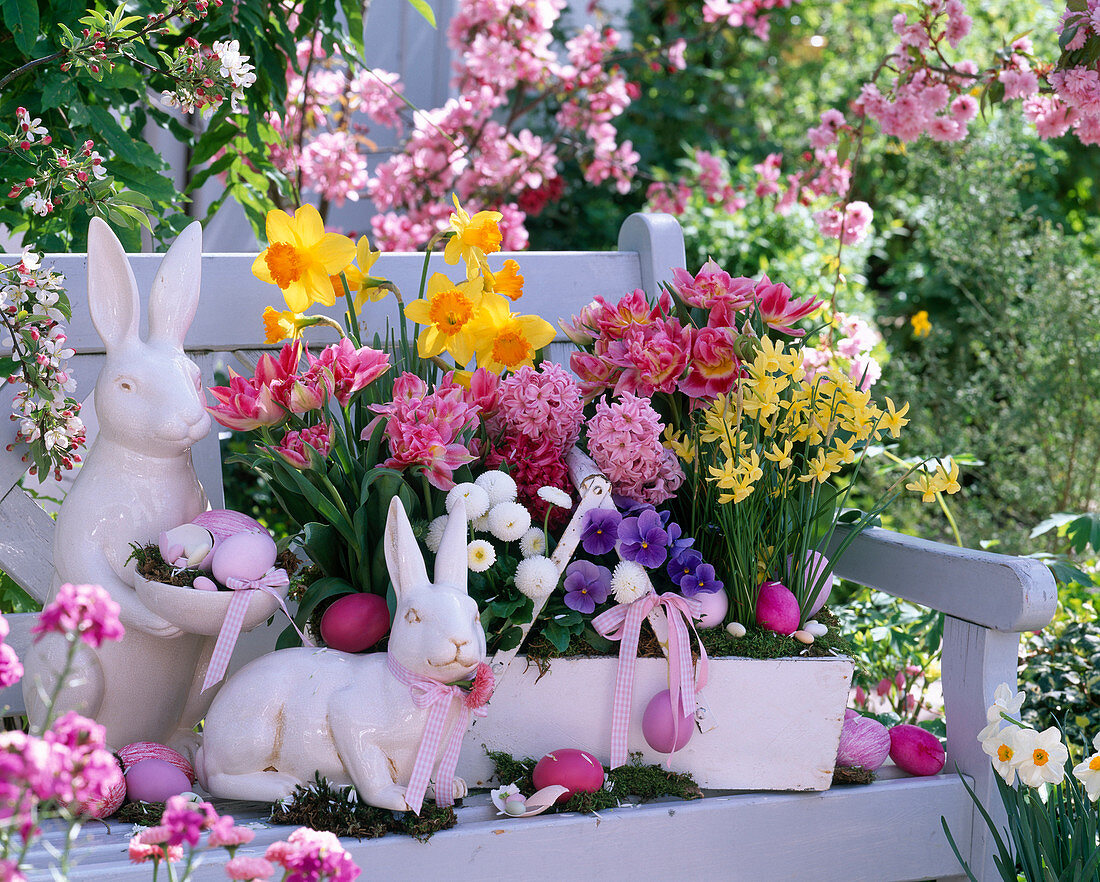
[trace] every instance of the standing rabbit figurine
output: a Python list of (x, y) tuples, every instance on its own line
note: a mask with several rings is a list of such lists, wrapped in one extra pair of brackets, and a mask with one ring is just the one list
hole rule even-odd
[[(484, 660), (487, 646), (477, 606), (467, 593), (467, 526), (464, 506), (457, 506), (450, 515), (438, 550), (434, 583), (429, 582), (423, 559), (401, 501), (395, 497), (389, 508), (384, 543), (386, 560), (397, 601), (387, 652), (355, 655), (329, 649), (295, 648), (273, 652), (246, 665), (222, 688), (207, 714), (202, 745), (195, 763), (200, 782), (213, 796), (272, 802), (291, 795), (296, 785), (309, 784), (317, 771), (336, 785), (353, 784), (363, 802), (386, 809), (419, 811), (427, 778), (435, 764), (435, 745), (449, 731), (455, 759), (471, 706), (457, 686), (446, 685), (471, 678)], [(444, 804), (467, 793), (466, 783), (453, 777), (454, 765), (441, 761), (436, 783), (436, 802)]]
[[(201, 226), (194, 222), (183, 231), (161, 262), (149, 297), (149, 342), (139, 339), (139, 297), (135, 277), (119, 241), (104, 220), (92, 218), (88, 234), (89, 303), (92, 320), (105, 345), (106, 358), (95, 387), (95, 410), (101, 429), (58, 515), (54, 543), (54, 581), (50, 597), (63, 582), (101, 584), (120, 606), (125, 638), (94, 649), (81, 645), (72, 675), (59, 694), (59, 711), (75, 710), (105, 725), (107, 744), (116, 749), (139, 739), (167, 743), (188, 753), (198, 739), (192, 732), (213, 695), (202, 697), (199, 689), (214, 639), (187, 634), (144, 607), (133, 589), (133, 564), (127, 564), (131, 542), (155, 542), (162, 531), (189, 521), (207, 508), (207, 498), (193, 470), (190, 447), (207, 434), (211, 422), (202, 397), (199, 369), (183, 352), (184, 337), (197, 309), (200, 283)], [(64, 639), (48, 634), (29, 653), (23, 691), (32, 724), (45, 718), (44, 696), (52, 691), (66, 654)]]

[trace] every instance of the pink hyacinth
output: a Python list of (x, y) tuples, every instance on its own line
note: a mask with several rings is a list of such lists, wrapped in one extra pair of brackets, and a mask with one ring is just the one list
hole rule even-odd
[(26, 876), (20, 871), (17, 859), (0, 859), (0, 882), (26, 882)]
[(320, 882), (325, 879), (331, 882), (351, 882), (359, 876), (360, 870), (332, 832), (317, 831), (303, 827), (292, 832), (287, 840), (274, 843), (268, 847), (265, 856), (267, 860), (284, 868), (288, 873), (288, 882)]
[(239, 882), (262, 882), (271, 878), (275, 871), (273, 864), (264, 858), (240, 856), (230, 859), (225, 866), (225, 870), (228, 877)]
[(389, 357), (384, 353), (365, 346), (357, 349), (348, 338), (342, 338), (339, 343), (328, 346), (315, 358), (307, 352), (307, 359), (311, 369), (323, 369), (329, 372), (332, 378), (333, 394), (342, 407), (347, 407), (353, 395), (389, 370)]
[(610, 404), (602, 400), (597, 403), (595, 415), (588, 421), (588, 445), (590, 455), (610, 481), (614, 492), (640, 502), (658, 504), (673, 496), (685, 477), (674, 455), (661, 445), (662, 422), (647, 399), (625, 392), (618, 396), (618, 400)]
[(31, 631), (39, 640), (44, 633), (54, 632), (64, 635), (74, 635), (93, 648), (97, 648), (105, 641), (122, 640), (124, 629), (119, 619), (120, 607), (102, 586), (65, 583), (60, 586), (54, 599), (43, 609)]
[(540, 437), (563, 452), (574, 444), (578, 436), (583, 418), (581, 394), (576, 382), (562, 367), (547, 361), (538, 369), (528, 366), (522, 367), (500, 384), (499, 391), (497, 420), (503, 422), (509, 431), (517, 431), (534, 438)]

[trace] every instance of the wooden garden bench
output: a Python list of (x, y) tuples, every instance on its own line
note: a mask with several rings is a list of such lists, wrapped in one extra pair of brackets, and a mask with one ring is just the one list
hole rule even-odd
[[(1055, 612), (1056, 588), (1048, 569), (1037, 561), (956, 548), (874, 528), (853, 543), (837, 570), (838, 575), (946, 613), (941, 677), (948, 721), (948, 767), (932, 778), (887, 777), (869, 786), (837, 786), (823, 793), (711, 793), (697, 802), (663, 801), (591, 816), (552, 815), (520, 822), (497, 819), (484, 796), (474, 796), (458, 809), (459, 825), (424, 844), (399, 836), (347, 844), (367, 879), (416, 879), (455, 873), (483, 878), (612, 879), (689, 877), (755, 880), (811, 878), (848, 881), (963, 879), (941, 828), (943, 816), (980, 878), (994, 879), (990, 839), (954, 768), (965, 774), (988, 805), (996, 794), (991, 766), (975, 738), (998, 683), (1015, 683), (1019, 633), (1043, 628)], [(640, 286), (652, 293), (673, 267), (686, 264), (682, 233), (676, 220), (666, 215), (633, 215), (622, 225), (617, 252), (517, 253), (527, 285), (521, 308), (552, 320), (575, 313), (597, 293), (613, 298)], [(207, 253), (204, 258), (200, 307), (186, 345), (210, 385), (217, 365), (234, 352), (262, 349), (262, 308), (279, 303), (279, 291), (254, 279), (250, 271), (253, 255)], [(52, 521), (17, 484), (25, 469), (16, 453), (4, 453), (15, 424), (0, 420), (0, 567), (39, 600), (50, 586)], [(80, 398), (91, 393), (103, 348), (88, 318), (84, 255), (62, 255), (52, 261), (65, 274), (75, 316), (69, 331)], [(148, 869), (127, 864), (128, 824), (86, 824), (77, 853), (76, 879), (148, 879)], [(220, 457), (216, 430), (194, 450), (196, 468), (215, 507), (222, 505)], [(412, 298), (418, 288), (422, 255), (385, 255), (374, 268)], [(143, 298), (147, 295), (160, 255), (134, 255), (131, 259)], [(270, 647), (277, 626), (269, 632), (257, 628), (239, 648), (235, 664)], [(395, 305), (388, 299), (370, 306), (363, 317), (370, 328), (383, 328)], [(10, 642), (24, 654), (32, 616), (13, 616)], [(290, 830), (265, 828), (242, 854), (255, 854)], [(23, 700), (17, 687), (0, 692), (0, 705), (19, 715)], [(240, 821), (261, 818), (258, 805), (227, 807)], [(570, 344), (562, 337), (553, 346), (552, 358), (564, 362)], [(212, 863), (197, 878), (225, 879), (219, 863)], [(49, 878), (42, 848), (33, 878)], [(447, 269), (436, 256), (431, 269)]]

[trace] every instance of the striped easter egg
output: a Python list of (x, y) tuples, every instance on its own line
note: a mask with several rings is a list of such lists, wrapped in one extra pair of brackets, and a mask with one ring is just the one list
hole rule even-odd
[(124, 772), (128, 772), (135, 764), (147, 759), (159, 759), (174, 766), (186, 775), (192, 784), (196, 781), (195, 771), (191, 763), (180, 753), (166, 746), (153, 742), (135, 742), (118, 751), (118, 755), (122, 762)]
[(207, 529), (217, 541), (239, 533), (265, 533), (269, 532), (258, 521), (242, 513), (230, 510), (221, 509), (202, 512), (192, 519), (192, 523)]
[(125, 799), (127, 790), (126, 783), (122, 770), (116, 763), (105, 794), (102, 798), (82, 801), (77, 808), (77, 814), (97, 819), (106, 818), (114, 814), (120, 807)]

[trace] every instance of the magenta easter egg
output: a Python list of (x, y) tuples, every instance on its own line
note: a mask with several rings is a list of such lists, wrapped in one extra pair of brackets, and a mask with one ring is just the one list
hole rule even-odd
[(800, 609), (796, 596), (782, 583), (772, 581), (763, 583), (759, 590), (756, 612), (757, 626), (784, 635), (790, 635), (800, 627)]
[(215, 579), (224, 585), (229, 578), (234, 578), (248, 580), (260, 578), (274, 565), (277, 553), (276, 544), (269, 534), (265, 533), (239, 533), (224, 539), (212, 555), (213, 559), (212, 571)]
[(604, 771), (602, 766), (592, 754), (582, 750), (571, 748), (566, 748), (549, 753), (537, 762), (532, 774), (532, 782), (537, 790), (554, 785), (566, 787), (567, 791), (558, 798), (557, 802), (564, 802), (578, 792), (595, 792), (604, 785)]
[(374, 645), (388, 632), (390, 625), (390, 613), (385, 599), (379, 595), (366, 593), (356, 593), (340, 597), (327, 608), (321, 618), (320, 629), (323, 642), (331, 648), (348, 653), (362, 652)]
[(912, 775), (919, 776), (929, 776), (937, 774), (944, 768), (946, 756), (944, 748), (939, 738), (922, 728), (909, 724), (898, 724), (889, 730), (890, 744), (889, 755), (897, 767)]
[(110, 774), (105, 776), (106, 780), (103, 791), (103, 796), (97, 799), (90, 799), (84, 800), (79, 804), (76, 814), (97, 819), (106, 818), (114, 814), (121, 806), (125, 799), (127, 791), (126, 782), (121, 768), (115, 762), (113, 770)]
[(678, 720), (675, 728), (670, 690), (663, 690), (653, 697), (647, 706), (642, 718), (642, 731), (647, 744), (655, 751), (661, 753), (673, 753), (687, 745), (693, 735), (695, 724), (692, 715), (684, 713), (677, 707)]
[(719, 590), (712, 592), (702, 592), (694, 595), (693, 600), (699, 603), (699, 613), (696, 619), (697, 627), (709, 628), (721, 626), (729, 608), (728, 596), (724, 590)]
[(119, 750), (117, 754), (123, 765), (123, 773), (127, 772), (135, 765), (147, 759), (157, 759), (170, 764), (174, 766), (184, 773), (192, 785), (196, 780), (196, 775), (192, 765), (185, 756), (169, 747), (155, 742), (133, 742)]
[(128, 800), (156, 803), (165, 802), (168, 798), (190, 789), (191, 783), (181, 770), (167, 762), (157, 759), (146, 759), (130, 767), (125, 776), (127, 796)]

